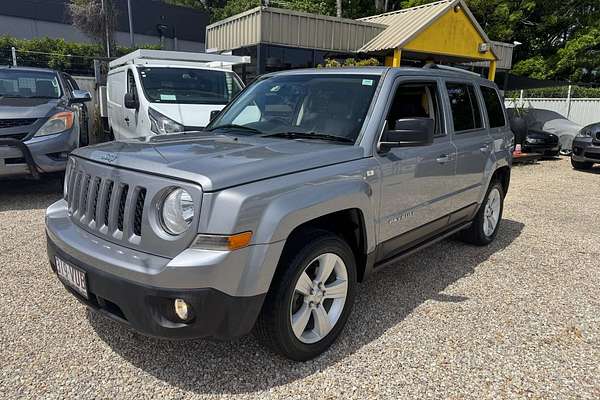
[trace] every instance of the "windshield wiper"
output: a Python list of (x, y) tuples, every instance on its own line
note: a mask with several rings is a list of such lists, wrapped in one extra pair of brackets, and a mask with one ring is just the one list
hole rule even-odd
[(262, 134), (263, 132), (255, 128), (250, 127), (242, 125), (232, 124), (227, 124), (223, 125), (217, 126), (206, 130), (210, 132), (220, 129), (242, 130), (243, 130), (259, 134)]
[(313, 139), (334, 141), (346, 143), (354, 143), (354, 140), (346, 137), (339, 136), (328, 134), (313, 132), (305, 132), (287, 131), (289, 132), (284, 132), (274, 133), (261, 136), (264, 137), (280, 137), (289, 138), (296, 139), (294, 138), (307, 139)]

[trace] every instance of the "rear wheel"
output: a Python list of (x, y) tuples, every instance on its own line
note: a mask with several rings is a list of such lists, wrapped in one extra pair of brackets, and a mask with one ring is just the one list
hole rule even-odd
[(476, 245), (481, 246), (487, 245), (492, 242), (497, 234), (500, 224), (503, 212), (504, 192), (502, 185), (499, 181), (493, 181), (489, 187), (483, 202), (474, 219), (471, 226), (460, 234), (460, 238), (466, 242)]
[(289, 239), (299, 244), (287, 246), (271, 286), (255, 328), (258, 338), (271, 349), (289, 358), (299, 361), (309, 360), (319, 355), (330, 347), (342, 330), (350, 313), (354, 299), (356, 282), (356, 268), (353, 252), (345, 241), (333, 234), (320, 230), (312, 230)]
[(584, 162), (576, 161), (571, 158), (571, 163), (573, 168), (577, 170), (588, 170), (592, 168), (593, 164), (592, 162)]

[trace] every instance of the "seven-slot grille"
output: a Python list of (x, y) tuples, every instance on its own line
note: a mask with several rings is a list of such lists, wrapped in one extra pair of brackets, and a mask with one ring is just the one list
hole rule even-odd
[(135, 243), (139, 242), (142, 232), (142, 220), (146, 196), (146, 188), (122, 182), (115, 178), (94, 176), (70, 163), (67, 173), (67, 188), (66, 197), (69, 212), (72, 218), (93, 229), (120, 239)]

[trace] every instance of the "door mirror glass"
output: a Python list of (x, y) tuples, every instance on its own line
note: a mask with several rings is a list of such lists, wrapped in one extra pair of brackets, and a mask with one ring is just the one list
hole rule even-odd
[(220, 110), (212, 110), (210, 113), (210, 121), (212, 121), (220, 114)]
[(138, 109), (139, 105), (139, 104), (136, 98), (130, 93), (126, 93), (124, 96), (124, 104), (125, 108), (130, 109)]
[(80, 90), (76, 89), (71, 92), (71, 97), (70, 102), (73, 103), (84, 103), (90, 101), (91, 101), (91, 95), (89, 91), (85, 90)]
[(431, 145), (433, 143), (435, 128), (435, 124), (434, 119), (423, 117), (416, 117), (414, 118), (403, 118), (395, 120), (392, 129), (388, 129), (383, 133), (382, 140), (379, 145), (380, 151), (385, 151), (390, 148), (397, 147), (411, 147)]

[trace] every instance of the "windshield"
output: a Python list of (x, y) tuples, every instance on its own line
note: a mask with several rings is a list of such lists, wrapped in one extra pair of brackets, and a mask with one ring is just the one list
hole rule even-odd
[(298, 138), (301, 134), (317, 136), (326, 135), (348, 139), (353, 143), (357, 138), (366, 116), (379, 80), (378, 76), (373, 75), (333, 74), (301, 74), (272, 76), (258, 81), (249, 87), (209, 126), (209, 130), (230, 129), (239, 128), (241, 134), (276, 134), (295, 133)]
[(31, 98), (59, 98), (61, 95), (58, 79), (56, 74), (51, 72), (35, 71), (27, 71), (11, 69), (0, 69), (0, 97)]
[(145, 95), (150, 102), (157, 103), (198, 104), (227, 104), (241, 89), (239, 82), (232, 73), (217, 70), (186, 68), (149, 67), (139, 69), (140, 78)]

